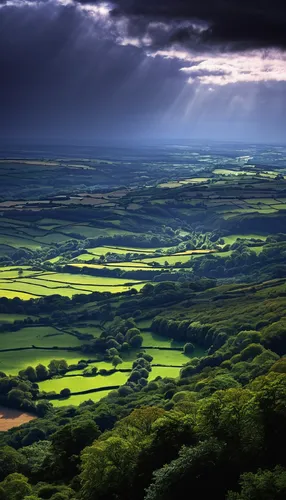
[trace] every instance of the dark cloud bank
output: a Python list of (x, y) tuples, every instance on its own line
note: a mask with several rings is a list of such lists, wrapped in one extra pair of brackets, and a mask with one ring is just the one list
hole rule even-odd
[[(126, 16), (132, 19), (133, 29), (137, 22), (139, 26), (152, 21), (164, 21), (169, 23), (198, 21), (206, 24), (206, 30), (199, 35), (191, 26), (178, 29), (176, 33), (172, 35), (171, 41), (177, 41), (183, 44), (190, 45), (197, 44), (198, 50), (201, 44), (216, 45), (230, 49), (263, 48), (275, 47), (286, 48), (286, 4), (284, 0), (154, 0), (116, 0), (113, 16)], [(99, 3), (86, 0), (76, 0), (82, 4)]]
[[(112, 12), (112, 23), (89, 16), (78, 5), (99, 4), (99, 2), (83, 1), (67, 5), (60, 4), (58, 0), (36, 1), (27, 3), (16, 0), (8, 5), (0, 0), (0, 136), (2, 141), (25, 137), (37, 140), (80, 141), (96, 142), (100, 138), (113, 140), (122, 137), (129, 140), (152, 137), (205, 137), (227, 139), (242, 139), (281, 140), (286, 125), (285, 85), (277, 84), (275, 90), (266, 84), (254, 91), (252, 84), (231, 90), (218, 89), (214, 100), (210, 92), (203, 100), (196, 85), (186, 85), (186, 75), (179, 71), (182, 65), (179, 61), (145, 56), (145, 50), (165, 49), (175, 43), (184, 48), (192, 47), (196, 51), (234, 51), (259, 48), (284, 48), (286, 44), (285, 8), (283, 1), (249, 0), (202, 0), (198, 1), (160, 0), (117, 1)], [(114, 27), (114, 22), (129, 18), (128, 37), (143, 37), (147, 33), (150, 37), (149, 47), (120, 46), (116, 41), (118, 34)], [(225, 110), (230, 102), (233, 110), (235, 102), (239, 103), (243, 94), (255, 94), (256, 103), (248, 116)], [(188, 116), (185, 109), (190, 109)]]

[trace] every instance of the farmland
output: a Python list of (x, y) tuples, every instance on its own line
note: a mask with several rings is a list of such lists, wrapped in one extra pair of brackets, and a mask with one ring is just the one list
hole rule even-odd
[[(121, 387), (142, 387), (159, 377), (178, 378), (183, 368), (192, 360), (203, 358), (214, 343), (203, 342), (198, 332), (187, 335), (176, 326), (157, 326), (157, 319), (169, 322), (188, 321), (213, 324), (215, 328), (222, 328), (221, 336), (229, 334), (229, 308), (223, 301), (218, 310), (212, 296), (239, 297), (249, 293), (247, 286), (254, 291), (252, 283), (266, 283), (284, 278), (286, 185), (286, 168), (281, 159), (281, 149), (269, 154), (261, 145), (243, 154), (224, 145), (208, 154), (201, 149), (183, 150), (175, 147), (169, 151), (159, 149), (155, 159), (151, 150), (142, 150), (140, 159), (129, 154), (98, 149), (96, 155), (74, 149), (72, 156), (58, 155), (49, 149), (40, 159), (31, 151), (29, 157), (1, 158), (0, 179), (6, 187), (0, 200), (0, 371), (14, 376), (30, 367), (32, 375), (38, 383), (37, 400), (49, 400), (55, 406), (81, 403), (87, 398), (95, 402)], [(245, 304), (244, 314), (234, 300), (231, 315), (233, 323), (250, 328), (245, 318), (248, 314), (252, 317), (251, 301)], [(149, 369), (139, 379), (136, 373), (137, 359)], [(48, 370), (42, 378), (33, 372), (40, 364)], [(275, 292), (285, 285), (275, 282)], [(186, 342), (194, 345), (185, 352)], [(262, 292), (255, 288), (252, 298)], [(60, 394), (66, 388), (67, 395)]]
[(64, 296), (71, 297), (77, 293), (87, 293), (104, 291), (117, 293), (126, 291), (132, 287), (139, 289), (142, 284), (134, 280), (126, 280), (115, 278), (101, 277), (93, 278), (85, 275), (77, 276), (66, 273), (54, 273), (36, 272), (28, 269), (24, 271), (20, 268), (15, 267), (6, 272), (4, 267), (0, 273), (0, 285), (2, 290), (10, 293), (10, 298), (19, 297), (18, 293), (26, 294), (31, 298), (59, 294)]

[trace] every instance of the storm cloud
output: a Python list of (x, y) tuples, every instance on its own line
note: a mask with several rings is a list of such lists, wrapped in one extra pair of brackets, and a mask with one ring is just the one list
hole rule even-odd
[(99, 138), (115, 138), (210, 137), (234, 139), (248, 137), (282, 140), (286, 124), (286, 110), (285, 87), (286, 78), (285, 19), (283, 3), (277, 0), (269, 1), (204, 0), (196, 1), (169, 0), (137, 1), (116, 0), (112, 3), (92, 0), (0, 0), (0, 134), (2, 138), (24, 137), (58, 141), (77, 140), (95, 141)]
[[(200, 46), (214, 46), (229, 50), (239, 50), (263, 48), (286, 48), (286, 8), (284, 0), (199, 0), (192, 1), (188, 0), (157, 0), (153, 1), (139, 0), (115, 0), (112, 12), (114, 16), (124, 16), (132, 20), (131, 29), (137, 27), (148, 28), (149, 23), (162, 22), (175, 28), (170, 37), (169, 42), (177, 42), (183, 45), (200, 48)], [(82, 5), (99, 3), (88, 0), (76, 0)], [(195, 30), (194, 25), (200, 29)]]

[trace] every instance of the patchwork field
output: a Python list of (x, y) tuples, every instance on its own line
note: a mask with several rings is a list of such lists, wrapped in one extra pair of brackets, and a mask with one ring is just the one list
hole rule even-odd
[[(1, 158), (0, 181), (3, 188), (0, 203), (0, 371), (14, 375), (28, 366), (49, 365), (51, 360), (66, 360), (69, 366), (87, 359), (89, 368), (112, 369), (111, 359), (117, 351), (122, 360), (117, 369), (130, 371), (123, 373), (119, 371), (109, 376), (83, 377), (84, 367), (40, 383), (41, 390), (58, 392), (67, 386), (72, 393), (125, 383), (138, 354), (144, 349), (153, 357), (149, 381), (158, 377), (178, 377), (181, 367), (191, 359), (183, 353), (184, 342), (173, 342), (169, 337), (151, 332), (152, 314), (157, 315), (164, 310), (168, 319), (176, 318), (181, 321), (192, 313), (192, 321), (219, 323), (224, 306), (212, 301), (212, 293), (216, 285), (221, 287), (221, 294), (228, 297), (233, 292), (228, 287), (240, 280), (252, 283), (261, 272), (261, 282), (283, 276), (285, 256), (284, 232), (286, 203), (285, 164), (286, 153), (279, 149), (272, 152), (256, 146), (235, 149), (221, 145), (210, 149), (174, 146), (157, 150), (145, 148), (138, 155), (124, 149), (113, 151), (102, 149), (95, 155), (89, 150), (64, 154), (43, 149), (40, 158), (33, 152), (23, 155), (23, 151)], [(115, 338), (113, 321), (134, 319), (144, 340), (135, 347), (128, 344), (124, 349)], [(87, 399), (97, 401), (108, 393), (104, 390), (90, 395), (73, 395), (68, 399), (53, 400), (53, 405), (78, 404)], [(191, 357), (205, 356), (205, 345), (196, 345)], [(241, 326), (245, 323), (247, 304), (238, 321)], [(205, 286), (210, 287), (209, 294), (199, 303)], [(238, 295), (247, 293), (245, 288), (235, 290)], [(229, 327), (224, 317), (221, 328)], [(108, 294), (92, 296), (93, 291)], [(277, 266), (273, 268), (273, 255)], [(151, 282), (153, 287), (144, 287)]]
[(81, 275), (76, 275), (65, 273), (52, 273), (38, 272), (26, 270), (22, 273), (16, 270), (0, 272), (0, 296), (9, 298), (18, 297), (24, 300), (27, 299), (58, 294), (63, 296), (72, 297), (77, 294), (86, 294), (94, 292), (105, 292), (118, 293), (126, 291), (133, 287), (139, 290), (144, 286), (144, 282), (135, 281), (137, 280)]

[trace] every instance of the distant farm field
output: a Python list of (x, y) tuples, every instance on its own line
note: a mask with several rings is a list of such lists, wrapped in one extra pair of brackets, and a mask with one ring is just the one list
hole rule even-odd
[(134, 287), (138, 290), (144, 286), (144, 282), (129, 279), (92, 276), (80, 274), (56, 273), (57, 272), (50, 273), (26, 270), (20, 274), (17, 270), (10, 270), (5, 272), (0, 272), (0, 296), (10, 298), (18, 297), (27, 300), (31, 298), (47, 296), (58, 294), (63, 296), (72, 297), (77, 294), (86, 294), (94, 292), (106, 292), (117, 293), (126, 291), (132, 287)]

